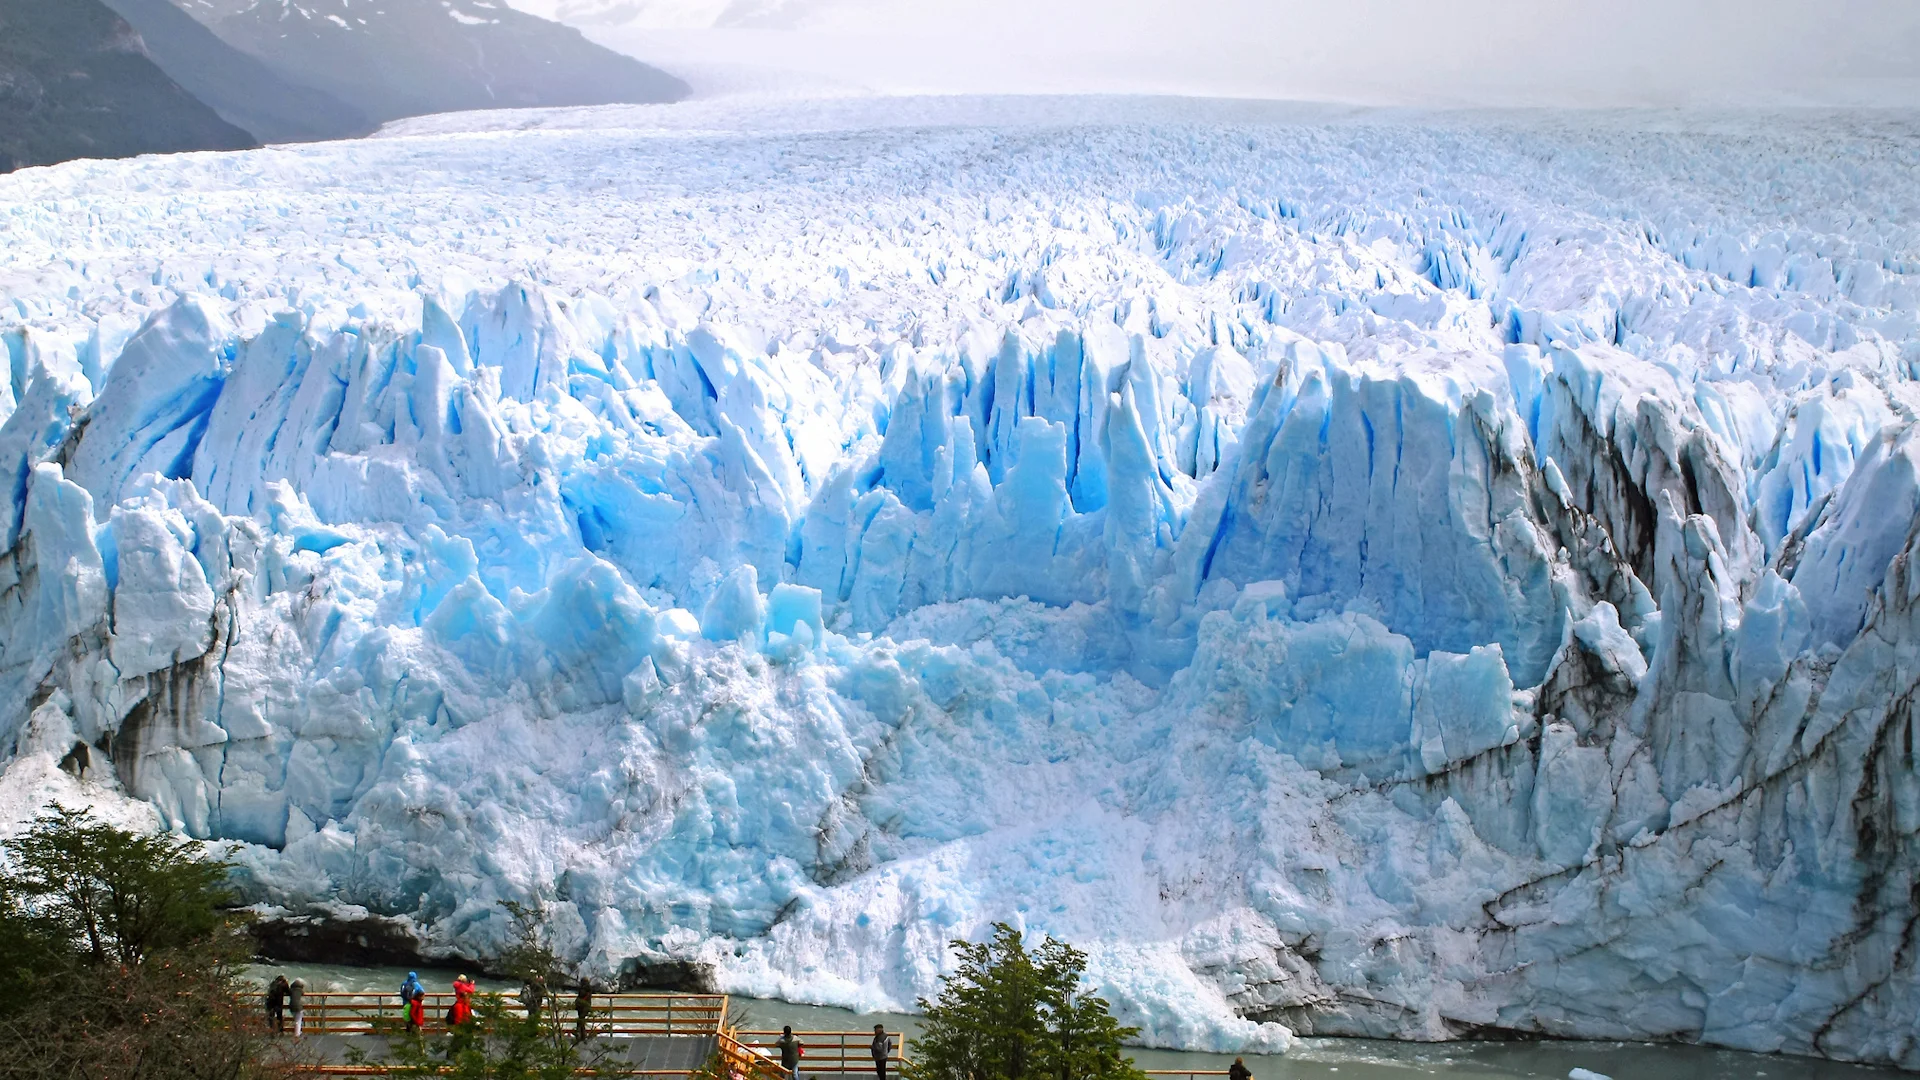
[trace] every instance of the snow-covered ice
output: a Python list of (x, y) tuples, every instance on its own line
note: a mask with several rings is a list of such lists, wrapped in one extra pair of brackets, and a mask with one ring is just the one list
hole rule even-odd
[(253, 900), (405, 917), (441, 952), (481, 955), (503, 941), (502, 897), (552, 904), (570, 959), (607, 976), (682, 961), (734, 992), (889, 1010), (935, 988), (945, 942), (1003, 918), (1080, 943), (1117, 1012), (1157, 1046), (1276, 1050), (1304, 1031), (1439, 1039), (1492, 1030), (1686, 1041), (1920, 1065), (1912, 697), (1920, 676), (1920, 436), (1920, 125), (1904, 114), (1413, 114), (1177, 100), (948, 98), (724, 103), (423, 118), (358, 141), (27, 170), (0, 179), (0, 747), (11, 753), (0, 802), (17, 821), (40, 796), (91, 797), (197, 835), (237, 840)]

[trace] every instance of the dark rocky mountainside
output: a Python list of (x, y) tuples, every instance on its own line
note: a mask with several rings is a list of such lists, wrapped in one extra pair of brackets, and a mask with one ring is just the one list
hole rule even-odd
[(288, 81), (262, 61), (230, 45), (169, 0), (103, 0), (139, 32), (153, 61), (180, 85), (231, 122), (265, 142), (288, 142), (348, 137), (366, 133), (375, 126), (366, 114), (323, 91)]
[(247, 132), (225, 120), (166, 75), (148, 55), (139, 35), (121, 18), (97, 0), (0, 0), (0, 171), (82, 157), (125, 157), (146, 153), (209, 149), (243, 149), (257, 144)]
[(676, 77), (588, 41), (577, 30), (508, 8), (505, 0), (213, 0), (175, 0), (185, 10), (231, 44), (261, 59), (291, 81), (320, 88), (379, 121), (436, 112), (492, 108), (663, 102), (685, 98), (690, 88)]

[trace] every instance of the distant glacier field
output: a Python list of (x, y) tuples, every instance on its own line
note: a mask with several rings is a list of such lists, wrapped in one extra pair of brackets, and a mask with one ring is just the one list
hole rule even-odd
[(1898, 113), (1416, 113), (1192, 100), (952, 98), (731, 101), (424, 118), (357, 141), (26, 169), (0, 181), (0, 816), (16, 824), (52, 797), (238, 844), (247, 898), (270, 914), (379, 925), (433, 957), (485, 957), (507, 939), (501, 898), (549, 905), (569, 961), (609, 982), (674, 972), (731, 992), (886, 1013), (936, 989), (946, 943), (1003, 919), (1080, 944), (1115, 1012), (1153, 1047), (1277, 1053), (1299, 1035), (1665, 1039), (1920, 1068), (1920, 782), (1913, 743), (1920, 668), (1920, 116)]

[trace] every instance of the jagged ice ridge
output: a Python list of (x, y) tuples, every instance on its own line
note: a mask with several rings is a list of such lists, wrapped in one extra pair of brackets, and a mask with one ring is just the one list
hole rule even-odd
[(946, 941), (1003, 918), (1080, 943), (1115, 1010), (1155, 1045), (1278, 1050), (1299, 1032), (1442, 1039), (1493, 1029), (1580, 1037), (1663, 1038), (1920, 1066), (1912, 697), (1920, 674), (1916, 369), (1920, 367), (1920, 133), (1903, 117), (1412, 116), (1189, 102), (943, 99), (599, 109), (420, 120), (364, 141), (30, 170), (1, 179), (0, 732), (12, 784), (55, 788), (53, 763), (150, 805), (175, 829), (238, 842), (250, 899), (282, 909), (403, 918), (434, 951), (483, 956), (504, 940), (500, 897), (551, 904), (569, 960), (604, 975), (684, 961), (735, 992), (893, 1009), (934, 988)]

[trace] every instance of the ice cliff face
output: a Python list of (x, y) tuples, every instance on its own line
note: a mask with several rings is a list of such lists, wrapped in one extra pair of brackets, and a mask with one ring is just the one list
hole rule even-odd
[(255, 900), (413, 919), (435, 948), (480, 955), (502, 941), (499, 897), (551, 903), (572, 959), (604, 973), (686, 961), (734, 991), (892, 1008), (933, 987), (945, 941), (1005, 917), (1083, 944), (1118, 1011), (1160, 1045), (1279, 1048), (1294, 1031), (1438, 1039), (1492, 1030), (1682, 1040), (1920, 1065), (1912, 697), (1920, 680), (1916, 398), (1920, 140), (1905, 120), (1689, 120), (1346, 117), (1205, 103), (945, 101), (541, 113), (472, 133), (439, 119), (369, 142), (34, 171), (0, 180), (6, 379), (0, 379), (0, 736), (24, 778), (52, 761), (145, 801), (189, 834), (237, 840)]

